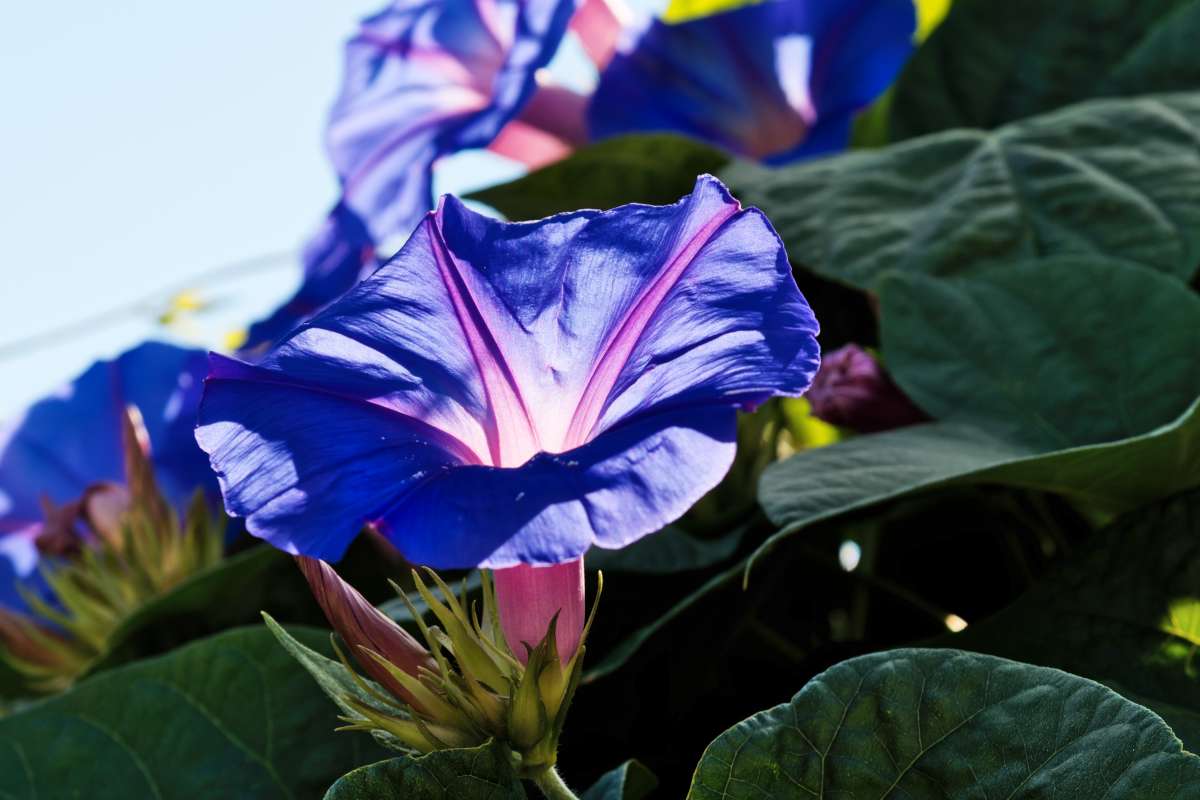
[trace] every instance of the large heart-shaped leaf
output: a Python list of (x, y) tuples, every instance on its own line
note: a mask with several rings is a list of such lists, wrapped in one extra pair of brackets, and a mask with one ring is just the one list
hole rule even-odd
[(859, 657), (838, 665), (813, 679), (788, 703), (757, 714), (725, 732), (709, 746), (698, 765), (688, 797), (693, 800), (777, 797), (853, 797), (857, 800), (979, 798), (1086, 800), (1117, 798), (1124, 800), (1178, 800), (1200, 796), (1200, 758), (1187, 753), (1160, 717), (1096, 683), (1063, 672), (982, 655), (946, 650), (900, 650)]
[(815, 522), (931, 488), (959, 484), (996, 484), (1058, 492), (1078, 501), (1117, 513), (1200, 484), (1200, 403), (1198, 399), (1180, 418), (1149, 433), (1119, 441), (1046, 452), (997, 438), (973, 427), (951, 423), (934, 423), (866, 436), (798, 454), (767, 469), (760, 483), (759, 500), (769, 519), (782, 527), (755, 552), (752, 561), (761, 557), (782, 540)]
[(267, 545), (259, 545), (228, 558), (195, 575), (143, 607), (123, 622), (110, 638), (108, 653), (89, 668), (88, 675), (134, 660), (162, 652), (179, 643), (235, 626), (256, 622), (261, 609), (270, 608), (279, 613), (300, 605), (312, 606), (305, 583), (287, 555)]
[(1016, 603), (999, 614), (945, 639), (947, 646), (965, 648), (1068, 670), (1106, 683), (1164, 715), (1191, 750), (1200, 751), (1200, 567), (1200, 492), (1193, 491), (1156, 505), (1137, 510), (1116, 521), (1058, 569), (1037, 584)]
[(669, 204), (691, 191), (697, 175), (715, 172), (728, 162), (728, 156), (701, 143), (672, 134), (650, 134), (619, 137), (585, 147), (565, 159), (510, 182), (473, 193), (468, 197), (491, 205), (511, 220), (539, 219), (556, 213), (586, 208), (606, 209), (627, 203)]
[(502, 745), (487, 744), (476, 748), (440, 751), (419, 757), (403, 756), (372, 764), (353, 770), (336, 781), (325, 795), (325, 800), (437, 800), (524, 800), (526, 795), (513, 768), (511, 756)]
[(1028, 442), (1036, 450), (1048, 451), (1139, 436), (1179, 417), (1200, 395), (1200, 297), (1171, 279), (1124, 263), (1072, 256), (988, 268), (951, 280), (910, 273), (888, 273), (880, 284), (883, 350), (894, 378), (916, 403), (936, 419), (973, 424), (1008, 441)]
[(1010, 0), (1002, 4), (990, 0), (958, 0), (940, 27), (910, 61), (895, 86), (890, 131), (894, 140), (957, 127), (991, 128), (1084, 99), (1130, 93), (1142, 94), (1193, 88), (1200, 83), (1200, 64), (1182, 44), (1200, 37), (1200, 4), (1193, 0)]
[(871, 151), (857, 152), (777, 170), (737, 163), (720, 173), (738, 198), (765, 211), (786, 243), (792, 261), (830, 279), (866, 289), (887, 269), (949, 276), (979, 264), (1024, 261), (1056, 254), (1077, 254), (1129, 260), (1187, 282), (1200, 266), (1200, 208), (1195, 187), (1200, 184), (1200, 94), (1174, 94), (1131, 99), (1091, 101), (989, 132), (957, 130)]
[[(84, 797), (94, 800), (140, 798), (295, 798), (319, 796), (338, 775), (383, 753), (368, 737), (335, 734), (336, 710), (266, 629), (258, 627), (237, 629), (194, 643), (165, 656), (115, 669), (87, 680), (65, 694), (41, 702), (0, 721), (0, 797), (13, 798)], [(293, 629), (295, 636), (319, 648), (326, 635), (312, 629)]]

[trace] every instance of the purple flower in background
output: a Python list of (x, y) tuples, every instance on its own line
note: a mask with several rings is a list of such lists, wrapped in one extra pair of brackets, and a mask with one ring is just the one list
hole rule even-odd
[[(248, 333), (247, 348), (274, 342), (298, 323), (333, 300), (376, 267), (375, 248), (390, 238), (408, 235), (432, 205), (432, 167), (437, 158), (463, 150), (488, 146), (536, 92), (535, 72), (546, 65), (556, 51), (574, 12), (576, 0), (399, 0), (361, 23), (360, 31), (346, 45), (343, 86), (331, 112), (326, 144), (341, 185), (342, 197), (304, 252), (304, 280), (299, 292), (270, 317), (254, 325)], [(508, 149), (525, 153), (551, 141), (532, 129), (520, 128), (505, 138)], [(542, 116), (553, 116), (541, 102)]]
[(850, 344), (826, 355), (807, 395), (814, 416), (828, 423), (848, 428), (860, 433), (879, 432), (930, 420), (895, 384), (874, 357), (857, 345)]
[(440, 155), (487, 145), (535, 91), (535, 72), (549, 62), (567, 28), (575, 6), (574, 0), (401, 0), (363, 22), (360, 31), (347, 45), (343, 88), (332, 110), (327, 136), (328, 149), (343, 188), (343, 203), (362, 218), (376, 242), (393, 235), (407, 235), (432, 205), (431, 166)]
[(801, 395), (818, 367), (817, 324), (794, 282), (783, 247), (763, 214), (742, 209), (717, 180), (704, 176), (691, 195), (668, 207), (629, 205), (606, 212), (582, 211), (517, 225), (491, 220), (446, 197), (394, 259), (296, 331), (254, 365), (214, 355), (195, 434), (217, 473), (229, 513), (246, 518), (250, 532), (289, 552), (336, 561), (365, 523), (373, 523), (412, 561), (439, 567), (546, 565), (576, 560), (592, 545), (619, 548), (673, 521), (723, 476), (734, 456), (736, 412), (777, 395)]
[(845, 148), (853, 115), (888, 88), (911, 52), (916, 21), (913, 0), (770, 0), (762, 3), (678, 24), (655, 21), (616, 55), (602, 74), (588, 112), (591, 135), (597, 139), (641, 131), (673, 131), (712, 143), (728, 151), (774, 164)]
[(136, 406), (142, 418), (157, 479), (165, 497), (178, 508), (201, 486), (215, 497), (217, 488), (203, 452), (196, 446), (192, 429), (207, 367), (206, 353), (159, 343), (145, 343), (110, 361), (98, 361), (65, 388), (31, 406), (20, 419), (0, 431), (0, 607), (19, 609), (25, 605), (16, 590), (16, 581), (35, 579), (41, 553), (55, 554), (65, 546), (64, 529), (80, 520), (97, 529), (107, 529), (120, 506), (125, 475), (121, 424), (128, 405)]

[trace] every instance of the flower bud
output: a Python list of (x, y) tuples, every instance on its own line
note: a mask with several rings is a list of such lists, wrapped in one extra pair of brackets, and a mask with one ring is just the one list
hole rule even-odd
[[(388, 669), (387, 663), (415, 678), (422, 668), (433, 669), (435, 665), (430, 653), (402, 628), (368, 602), (358, 591), (341, 579), (329, 565), (322, 561), (298, 555), (296, 561), (309, 584), (314, 596), (331, 625), (348, 644), (364, 671), (393, 694), (415, 708), (421, 709), (421, 705), (411, 688), (396, 677), (396, 670)], [(364, 648), (380, 658), (375, 658), (363, 652)]]
[(862, 433), (879, 432), (929, 420), (927, 416), (899, 389), (876, 360), (858, 345), (850, 344), (825, 356), (807, 395), (814, 416), (823, 421)]

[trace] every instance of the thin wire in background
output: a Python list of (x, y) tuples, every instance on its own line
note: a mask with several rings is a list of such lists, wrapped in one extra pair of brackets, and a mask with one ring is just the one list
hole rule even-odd
[(226, 281), (245, 277), (286, 267), (296, 268), (296, 252), (286, 251), (252, 257), (209, 269), (144, 295), (133, 301), (84, 317), (63, 325), (0, 344), (0, 362), (60, 344), (72, 338), (92, 332), (99, 328), (127, 322), (131, 316), (142, 314), (160, 315), (171, 299), (183, 293)]

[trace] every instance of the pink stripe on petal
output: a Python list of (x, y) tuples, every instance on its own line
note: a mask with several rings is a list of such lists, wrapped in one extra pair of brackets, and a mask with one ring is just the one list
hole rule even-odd
[(551, 621), (557, 613), (556, 640), (560, 660), (565, 663), (574, 655), (579, 645), (585, 619), (585, 592), (583, 560), (579, 559), (550, 566), (535, 566), (523, 565), (493, 571), (500, 622), (510, 648), (522, 663), (526, 662), (528, 654), (525, 643), (532, 649), (545, 637)]
[(493, 466), (509, 467), (521, 465), (541, 449), (536, 429), (509, 364), (468, 286), (455, 259), (442, 237), (439, 208), (435, 218), (439, 224), (428, 226), (432, 250), (442, 280), (477, 367), (487, 396), (491, 424), (486, 427)]
[(542, 82), (518, 117), (523, 122), (546, 132), (573, 146), (582, 146), (589, 141), (586, 116), (588, 98), (565, 87)]
[[(712, 239), (724, 224), (739, 212), (740, 204), (726, 194), (722, 208), (706, 221), (700, 227), (666, 265), (637, 301), (633, 304), (602, 349), (579, 401), (567, 432), (564, 448), (568, 450), (586, 443), (590, 438), (617, 380), (648, 324), (667, 296), (700, 252)], [(692, 203), (700, 198), (699, 186), (692, 196)]]
[(573, 147), (551, 134), (518, 120), (514, 120), (506, 125), (489, 145), (487, 149), (494, 153), (521, 163), (531, 170), (535, 170), (564, 158), (572, 152)]
[(628, 23), (632, 15), (620, 0), (584, 0), (570, 21), (570, 28), (578, 37), (588, 56), (599, 69), (603, 70), (615, 52), (623, 29)]

